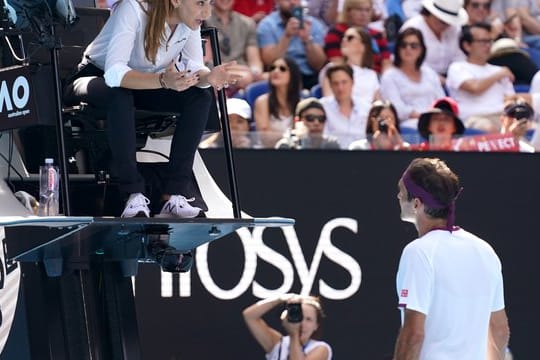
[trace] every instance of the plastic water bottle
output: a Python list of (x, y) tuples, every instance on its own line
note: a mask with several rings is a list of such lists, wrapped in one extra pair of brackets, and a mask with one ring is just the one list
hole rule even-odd
[(40, 166), (40, 185), (39, 204), (38, 215), (43, 216), (55, 216), (59, 214), (59, 171), (58, 167), (54, 166), (52, 158), (45, 158), (45, 165)]

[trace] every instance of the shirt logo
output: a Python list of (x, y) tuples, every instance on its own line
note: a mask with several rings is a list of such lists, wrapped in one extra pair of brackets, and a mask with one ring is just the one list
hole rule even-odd
[(403, 297), (407, 297), (408, 295), (408, 289), (402, 289), (401, 291), (401, 295), (399, 296)]

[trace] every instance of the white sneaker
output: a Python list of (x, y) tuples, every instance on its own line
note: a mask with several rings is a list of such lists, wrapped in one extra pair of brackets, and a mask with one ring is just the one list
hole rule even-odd
[(201, 208), (192, 206), (188, 203), (196, 200), (193, 198), (187, 199), (181, 195), (171, 195), (168, 201), (164, 205), (160, 213), (155, 216), (159, 218), (194, 218), (199, 216), (203, 211)]
[(130, 195), (129, 199), (127, 200), (125, 208), (121, 216), (122, 218), (141, 217), (150, 217), (150, 211), (147, 205), (151, 202), (144, 195), (140, 193), (135, 193)]

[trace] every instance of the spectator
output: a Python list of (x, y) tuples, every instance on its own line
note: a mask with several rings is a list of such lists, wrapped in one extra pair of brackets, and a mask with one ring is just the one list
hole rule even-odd
[(310, 97), (300, 101), (296, 107), (295, 116), (295, 123), (299, 125), (290, 132), (276, 144), (276, 149), (340, 149), (339, 144), (336, 139), (323, 135), (324, 125), (326, 121), (326, 114), (322, 105), (317, 98)]
[[(214, 0), (213, 15), (206, 22), (207, 26), (215, 27), (219, 30), (218, 35), (221, 57), (222, 62), (236, 61), (233, 71), (241, 76), (241, 78), (233, 90), (242, 89), (252, 82), (262, 80), (263, 65), (257, 44), (256, 30), (256, 26), (253, 20), (246, 16), (232, 10), (235, 0)], [(206, 54), (211, 56), (212, 52), (207, 50)], [(230, 94), (234, 93), (231, 86), (229, 89)]]
[(391, 65), (390, 58), (390, 53), (388, 49), (388, 42), (383, 33), (368, 26), (373, 16), (373, 5), (372, 0), (345, 0), (343, 8), (337, 24), (329, 29), (324, 40), (324, 48), (326, 55), (331, 62), (339, 62), (343, 55), (341, 52), (341, 44), (346, 30), (350, 27), (360, 27), (367, 30), (373, 40), (371, 46), (374, 57), (374, 62), (373, 69), (378, 73), (382, 72)]
[(418, 130), (421, 136), (428, 141), (419, 145), (419, 150), (443, 150), (447, 151), (452, 150), (452, 139), (457, 135), (463, 135), (465, 128), (462, 121), (458, 116), (459, 114), (458, 104), (450, 97), (444, 97), (435, 101), (431, 109), (421, 114), (418, 124)]
[(467, 25), (472, 25), (478, 23), (490, 23), (492, 26), (492, 38), (495, 39), (499, 37), (503, 31), (503, 24), (501, 19), (497, 15), (493, 16), (491, 10), (492, 4), (492, 0), (465, 0), (463, 7), (467, 13), (468, 17)]
[[(515, 77), (516, 83), (525, 84), (529, 84), (537, 69), (536, 65), (530, 58), (529, 54), (520, 48), (528, 46), (521, 42), (522, 36), (522, 32), (520, 20), (516, 13), (508, 18), (503, 22), (500, 18), (504, 16), (504, 9), (500, 8), (501, 14), (491, 10), (493, 8), (491, 0), (465, 0), (464, 7), (469, 17), (468, 25), (472, 25), (478, 23), (489, 23), (491, 26), (491, 35), (494, 42), (491, 49), (491, 54), (488, 62), (494, 65), (507, 66), (511, 70)], [(498, 2), (503, 5), (502, 1)]]
[(522, 98), (518, 98), (518, 99), (506, 102), (504, 110), (501, 119), (501, 133), (506, 134), (512, 134), (518, 143), (520, 152), (535, 152), (534, 147), (525, 141), (525, 133), (531, 128), (534, 115), (534, 111), (530, 105)]
[(379, 101), (373, 103), (367, 117), (366, 131), (367, 139), (362, 139), (352, 142), (349, 147), (349, 150), (398, 150), (408, 148), (409, 144), (403, 141), (400, 134), (400, 128), (395, 107), (388, 101)]
[(401, 29), (403, 30), (411, 27), (419, 29), (422, 33), (426, 47), (426, 54), (425, 63), (438, 73), (443, 82), (451, 62), (464, 59), (464, 56), (459, 47), (459, 26), (466, 23), (467, 19), (466, 11), (461, 6), (461, 2), (457, 0), (423, 0), (421, 13), (407, 20), (403, 25)]
[(296, 106), (300, 99), (300, 92), (302, 87), (302, 83), (300, 71), (294, 60), (287, 58), (278, 58), (271, 64), (269, 76), (269, 92), (261, 95), (255, 100), (254, 111), (255, 116), (256, 129), (260, 137), (262, 146), (268, 148), (274, 148), (277, 141), (283, 137), (285, 133), (291, 129), (293, 124), (293, 116)]
[(407, 28), (398, 34), (394, 51), (394, 67), (385, 72), (381, 78), (381, 94), (382, 98), (389, 100), (396, 108), (401, 126), (406, 127), (416, 128), (420, 114), (428, 109), (435, 100), (444, 96), (444, 92), (437, 73), (424, 63), (426, 48), (422, 33), (417, 28)]
[(500, 132), (500, 117), (503, 111), (505, 96), (515, 94), (512, 83), (514, 79), (512, 72), (506, 67), (495, 66), (487, 63), (492, 42), (490, 35), (491, 25), (484, 23), (463, 26), (459, 44), (461, 48), (467, 56), (466, 61), (453, 62), (449, 69), (447, 83), (449, 93), (458, 103), (466, 126), (489, 132)]
[[(232, 146), (235, 148), (249, 148), (253, 147), (252, 134), (250, 131), (252, 126), (252, 120), (251, 122), (252, 112), (250, 106), (244, 99), (234, 98), (227, 98), (227, 107), (228, 117), (231, 134)], [(214, 148), (223, 147), (223, 138), (221, 133), (214, 133), (199, 144), (199, 148)]]
[(529, 46), (535, 49), (540, 49), (540, 5), (537, 1), (533, 0), (517, 0), (515, 2), (516, 10), (521, 22), (522, 26), (525, 31), (523, 35), (523, 41)]
[(516, 40), (509, 38), (500, 38), (493, 43), (490, 50), (490, 55), (488, 61), (491, 64), (501, 66), (507, 66), (513, 74), (515, 78), (515, 83), (528, 85), (538, 70), (538, 68), (528, 53), (521, 48)]
[(339, 0), (310, 0), (307, 5), (308, 14), (321, 20), (328, 26), (332, 26), (336, 23), (338, 15), (338, 6)]
[[(540, 112), (540, 71), (538, 71), (531, 82), (530, 91), (528, 94), (519, 93), (513, 96), (507, 97), (507, 101), (515, 101), (521, 99), (525, 99), (529, 104), (533, 110), (536, 115), (535, 121), (539, 119), (538, 115)], [(540, 151), (540, 133), (538, 123), (536, 123), (534, 131), (532, 137), (531, 141), (531, 145), (537, 150), (535, 151)]]
[(500, 259), (488, 243), (471, 233), (454, 225), (456, 201), (461, 189), (458, 177), (441, 159), (427, 158), (416, 158), (409, 165), (398, 182), (398, 197), (402, 220), (413, 224), (418, 232), (418, 238), (407, 244), (403, 249), (396, 278), (396, 288), (402, 323), (395, 346), (394, 359), (504, 359), (509, 337), (508, 319), (505, 311), (503, 278)]
[(327, 77), (330, 83), (333, 95), (320, 99), (327, 115), (327, 120), (324, 131), (325, 135), (336, 137), (342, 149), (347, 149), (352, 141), (365, 138), (366, 120), (370, 105), (362, 103), (352, 98), (352, 92), (354, 81), (352, 68), (346, 64), (342, 64), (333, 66), (327, 69)]
[(346, 30), (341, 46), (342, 58), (338, 61), (334, 63), (328, 63), (321, 71), (319, 75), (319, 82), (321, 85), (323, 96), (330, 96), (332, 92), (329, 82), (326, 76), (326, 70), (333, 65), (346, 63), (352, 67), (354, 76), (353, 98), (369, 104), (379, 97), (379, 80), (376, 72), (371, 69), (373, 62), (373, 56), (371, 46), (371, 38), (367, 31), (359, 27), (351, 27)]
[(253, 19), (257, 23), (274, 9), (274, 0), (235, 0), (234, 10)]
[[(319, 339), (324, 314), (320, 302), (317, 297), (288, 294), (278, 297), (261, 300), (245, 309), (243, 315), (246, 324), (251, 333), (264, 350), (266, 355), (266, 359), (276, 360), (295, 359), (332, 360), (332, 349), (328, 343), (314, 339)], [(302, 320), (298, 322), (290, 321), (288, 310), (283, 311), (281, 315), (282, 324), (288, 335), (284, 336), (276, 330), (272, 328), (264, 321), (263, 316), (277, 306), (289, 305), (295, 303), (301, 303)]]
[(303, 85), (309, 89), (318, 82), (317, 73), (324, 65), (326, 61), (326, 57), (323, 50), (324, 35), (326, 31), (324, 24), (319, 20), (311, 16), (304, 16), (302, 24), (298, 18), (292, 16), (292, 9), (300, 5), (300, 0), (277, 0), (278, 9), (267, 16), (260, 22), (257, 29), (258, 43), (261, 50), (262, 59), (265, 65), (270, 65), (277, 58), (286, 56), (292, 58), (299, 66), (302, 76)]

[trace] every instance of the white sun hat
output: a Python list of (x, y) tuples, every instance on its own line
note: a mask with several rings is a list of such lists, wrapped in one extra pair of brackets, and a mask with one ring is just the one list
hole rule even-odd
[(423, 0), (422, 5), (432, 14), (440, 20), (448, 24), (457, 26), (461, 26), (467, 23), (468, 17), (466, 10), (462, 6), (462, 0)]

